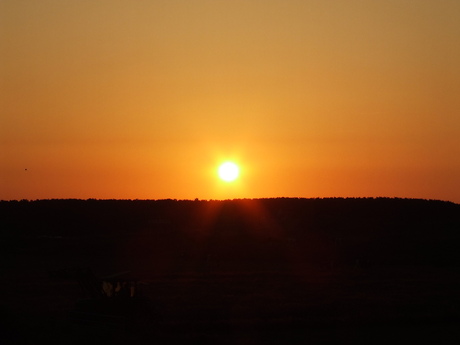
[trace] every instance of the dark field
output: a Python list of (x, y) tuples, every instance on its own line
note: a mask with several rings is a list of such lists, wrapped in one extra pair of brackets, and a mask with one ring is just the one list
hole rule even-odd
[[(221, 202), (187, 201), (97, 201), (60, 200), (32, 202), (1, 202), (2, 256), (0, 295), (1, 338), (5, 344), (88, 344), (178, 344), (191, 343), (254, 344), (285, 344), (300, 343), (323, 344), (348, 343), (385, 344), (394, 343), (457, 344), (460, 340), (460, 255), (458, 250), (460, 223), (460, 205), (435, 201), (388, 199), (268, 199)], [(128, 269), (137, 279), (141, 296), (121, 303), (113, 298), (91, 304), (94, 312), (76, 317), (75, 310), (89, 297), (77, 281), (78, 272), (89, 267), (97, 278)]]

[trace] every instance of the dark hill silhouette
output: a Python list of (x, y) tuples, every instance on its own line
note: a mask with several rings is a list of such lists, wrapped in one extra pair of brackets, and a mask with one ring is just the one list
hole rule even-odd
[[(342, 198), (310, 199), (279, 198), (216, 201), (138, 200), (68, 200), (0, 201), (0, 254), (1, 258), (0, 313), (7, 323), (0, 325), (0, 334), (10, 343), (75, 343), (145, 344), (160, 343), (217, 343), (236, 344), (244, 342), (255, 344), (303, 343), (458, 343), (460, 260), (460, 204), (431, 200), (378, 198)], [(97, 306), (109, 305), (117, 310), (117, 325), (108, 329), (102, 327), (105, 319), (93, 322), (93, 328), (74, 324), (70, 315), (93, 315), (90, 309), (78, 310), (77, 306), (88, 306), (76, 278), (83, 272), (91, 272), (95, 286), (106, 276), (125, 271), (130, 272), (150, 303), (133, 325), (108, 299)], [(112, 320), (109, 308), (101, 312)]]
[[(141, 260), (144, 251), (155, 260), (155, 255), (164, 254), (163, 260), (180, 260), (173, 255), (189, 259), (194, 255), (203, 256), (193, 260), (199, 260), (232, 262), (237, 266), (249, 261), (259, 269), (276, 269), (287, 264), (288, 256), (295, 254), (299, 265), (307, 264), (322, 267), (337, 265), (425, 264), (455, 266), (460, 264), (460, 255), (456, 248), (460, 239), (460, 205), (444, 201), (409, 199), (373, 198), (336, 198), (314, 199), (276, 198), (272, 199), (243, 199), (220, 201), (132, 200), (63, 200), (7, 201), (0, 202), (0, 219), (3, 238), (18, 239), (77, 239), (103, 237), (113, 250), (119, 252), (118, 259), (122, 260), (124, 251), (133, 251), (132, 257)], [(121, 235), (129, 239), (115, 243)], [(192, 252), (201, 250), (200, 254)]]

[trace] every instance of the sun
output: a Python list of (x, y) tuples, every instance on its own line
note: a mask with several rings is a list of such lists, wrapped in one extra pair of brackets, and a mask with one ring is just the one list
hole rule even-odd
[(218, 170), (218, 174), (221, 180), (228, 182), (231, 182), (238, 178), (239, 174), (239, 166), (232, 162), (224, 162), (219, 166)]

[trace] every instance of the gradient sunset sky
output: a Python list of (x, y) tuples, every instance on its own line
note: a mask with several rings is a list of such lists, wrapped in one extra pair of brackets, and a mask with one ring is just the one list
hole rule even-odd
[[(440, 199), (460, 203), (460, 0), (317, 0), (138, 0), (75, 1), (49, 0), (0, 0), (0, 199), (100, 198), (131, 199), (211, 199), (281, 197), (397, 197)], [(217, 176), (218, 164), (230, 159), (240, 165), (240, 178), (231, 183), (220, 181)]]

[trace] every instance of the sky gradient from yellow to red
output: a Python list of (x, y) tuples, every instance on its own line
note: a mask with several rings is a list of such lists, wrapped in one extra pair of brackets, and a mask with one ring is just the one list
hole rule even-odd
[[(460, 202), (460, 0), (445, 0), (326, 1), (288, 0), (194, 0), (130, 1), (126, 0), (78, 1), (45, 0), (37, 1), (3, 0), (0, 4), (0, 199), (98, 198), (133, 199), (212, 199), (278, 197), (400, 197), (440, 199)], [(240, 178), (232, 183), (224, 183), (217, 178), (218, 163), (232, 159), (240, 165)]]

